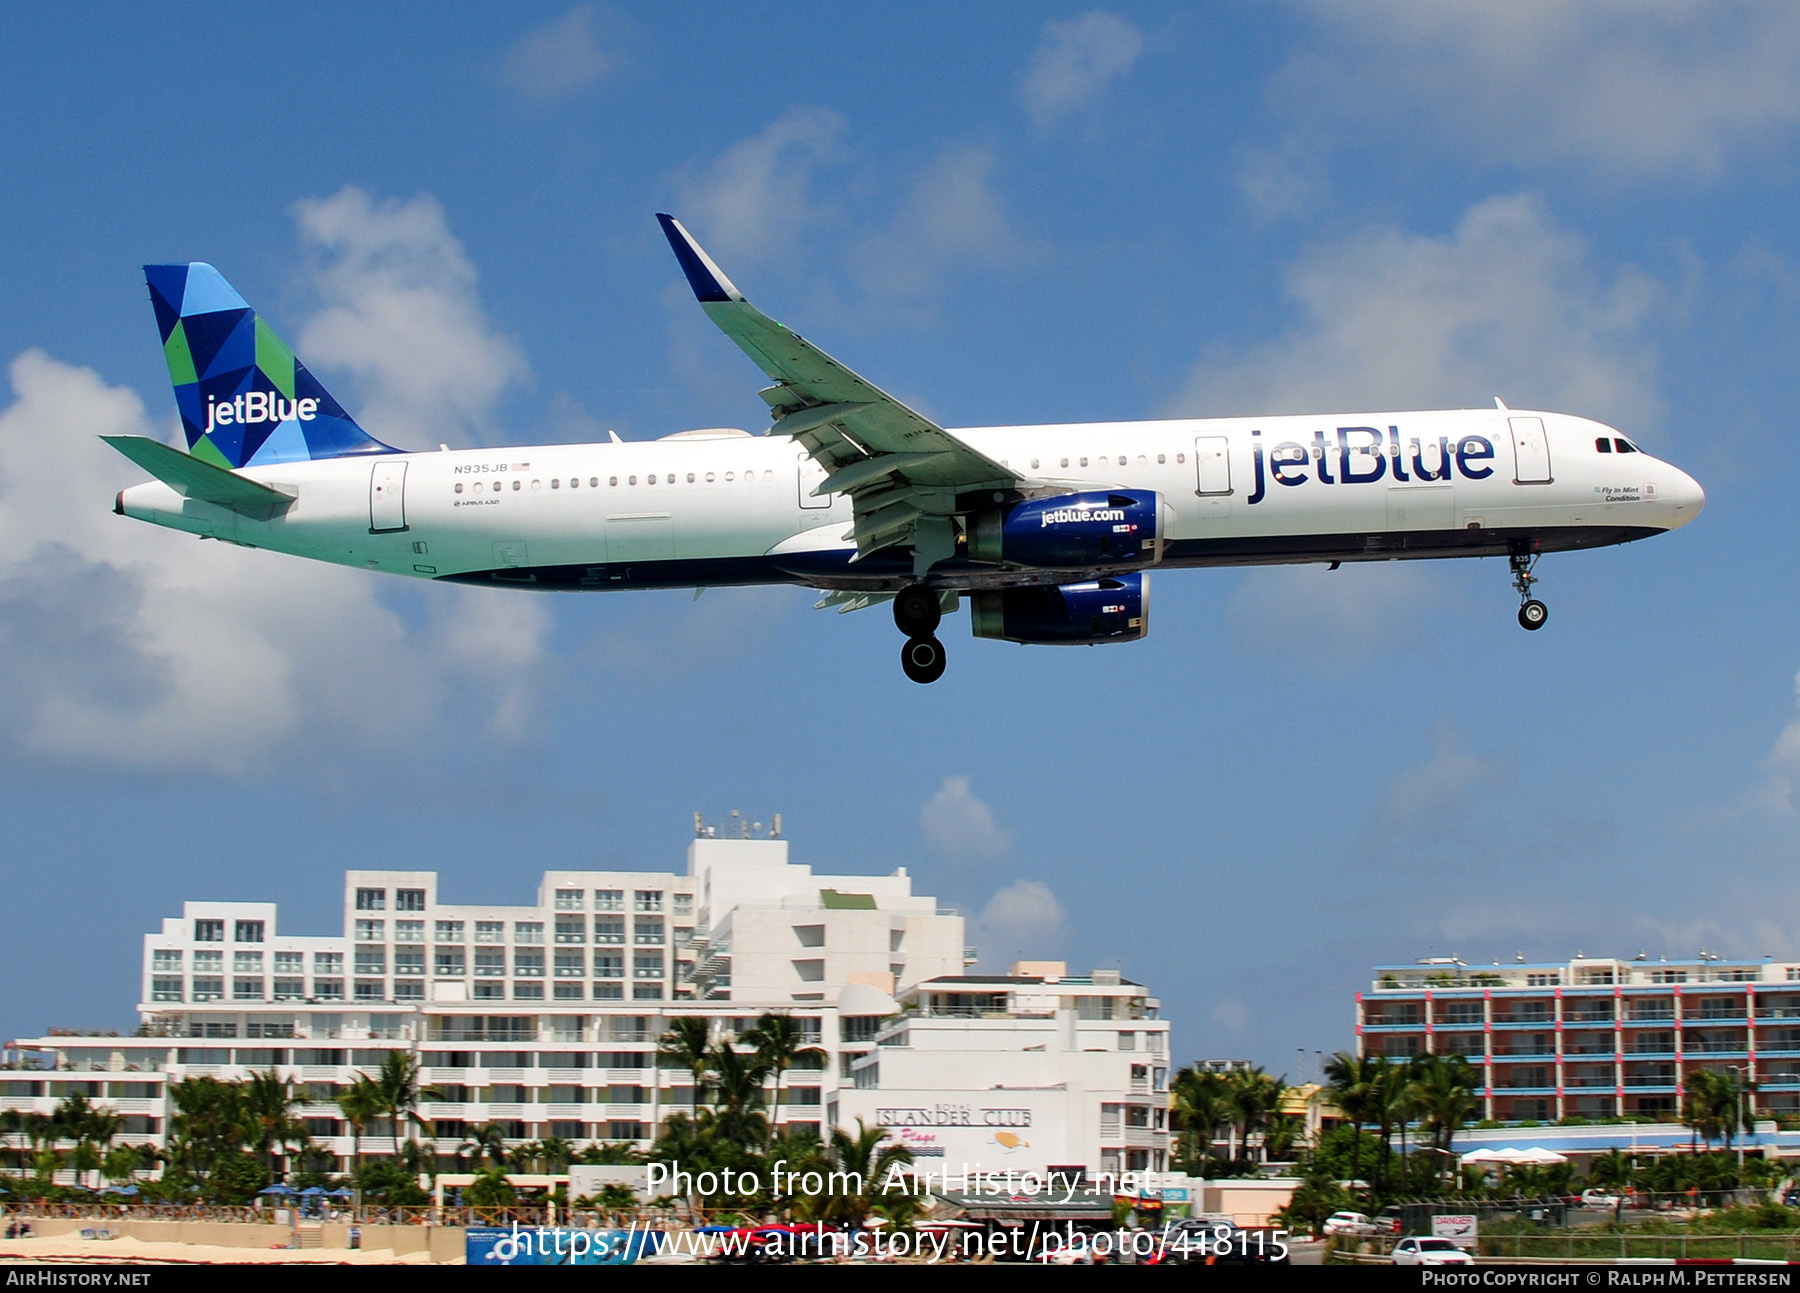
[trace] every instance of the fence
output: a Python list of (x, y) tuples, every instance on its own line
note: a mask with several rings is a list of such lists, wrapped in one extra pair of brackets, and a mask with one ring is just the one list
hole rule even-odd
[(1481, 1257), (1560, 1259), (1571, 1261), (1608, 1262), (1623, 1259), (1715, 1259), (1748, 1258), (1793, 1262), (1800, 1256), (1800, 1232), (1743, 1233), (1731, 1235), (1585, 1234), (1579, 1231), (1482, 1236), (1478, 1242)]

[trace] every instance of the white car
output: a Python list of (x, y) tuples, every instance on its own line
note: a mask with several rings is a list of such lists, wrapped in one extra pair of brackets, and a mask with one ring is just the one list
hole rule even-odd
[(1324, 1235), (1345, 1235), (1359, 1237), (1367, 1237), (1375, 1235), (1381, 1229), (1365, 1214), (1353, 1211), (1338, 1211), (1329, 1216), (1322, 1227)]
[(1584, 1191), (1580, 1197), (1582, 1206), (1587, 1208), (1604, 1209), (1612, 1210), (1620, 1204), (1620, 1197), (1613, 1193), (1599, 1189), (1589, 1189)]
[(1473, 1265), (1473, 1257), (1449, 1239), (1429, 1236), (1403, 1238), (1392, 1250), (1391, 1259), (1394, 1265), (1424, 1266)]

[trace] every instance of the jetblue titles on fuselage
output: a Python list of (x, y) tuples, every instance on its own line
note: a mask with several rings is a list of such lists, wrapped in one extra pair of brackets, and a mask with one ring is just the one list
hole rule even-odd
[[(1261, 430), (1251, 431), (1253, 488), (1247, 502), (1253, 506), (1267, 498), (1266, 476), (1283, 486), (1296, 487), (1315, 479), (1322, 485), (1375, 483), (1390, 474), (1396, 481), (1450, 481), (1453, 468), (1468, 480), (1482, 480), (1494, 475), (1495, 446), (1487, 437), (1472, 434), (1461, 437), (1453, 447), (1448, 437), (1440, 436), (1433, 441), (1412, 437), (1403, 448), (1399, 426), (1389, 425), (1386, 438), (1377, 427), (1337, 427), (1334, 441), (1326, 430), (1314, 431), (1312, 446), (1288, 439), (1267, 448), (1267, 469)], [(1331, 474), (1335, 456), (1337, 475)]]

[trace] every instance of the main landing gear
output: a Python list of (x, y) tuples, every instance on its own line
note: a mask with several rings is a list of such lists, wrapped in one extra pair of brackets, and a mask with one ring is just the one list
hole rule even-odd
[(1531, 631), (1539, 629), (1547, 622), (1548, 610), (1544, 603), (1531, 597), (1531, 589), (1538, 579), (1532, 572), (1539, 554), (1527, 549), (1515, 549), (1509, 556), (1513, 586), (1522, 599), (1517, 619), (1522, 628)]
[(942, 609), (938, 594), (928, 586), (914, 584), (903, 589), (894, 597), (893, 610), (896, 625), (908, 638), (902, 650), (901, 663), (905, 675), (915, 683), (928, 684), (943, 676), (947, 662), (944, 648), (934, 634), (941, 620)]

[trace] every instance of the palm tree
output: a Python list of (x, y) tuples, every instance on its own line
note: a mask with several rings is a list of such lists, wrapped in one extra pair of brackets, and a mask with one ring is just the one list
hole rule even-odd
[(368, 1124), (383, 1112), (384, 1106), (381, 1093), (377, 1084), (365, 1075), (359, 1073), (349, 1086), (341, 1091), (336, 1098), (340, 1110), (352, 1129), (356, 1176), (360, 1180), (362, 1169), (361, 1138)]
[(1219, 1075), (1196, 1070), (1190, 1066), (1185, 1066), (1177, 1072), (1171, 1084), (1173, 1118), (1182, 1135), (1182, 1154), (1190, 1169), (1204, 1171), (1204, 1160), (1211, 1155), (1213, 1136), (1217, 1127), (1227, 1116), (1226, 1098)]
[(858, 1117), (856, 1134), (834, 1127), (827, 1150), (829, 1190), (809, 1209), (817, 1220), (834, 1220), (860, 1226), (871, 1211), (895, 1210), (898, 1219), (910, 1220), (917, 1207), (916, 1195), (883, 1189), (895, 1168), (912, 1164), (914, 1154), (901, 1143), (887, 1143), (888, 1130), (881, 1126), (869, 1127)]
[(573, 1143), (566, 1138), (554, 1136), (542, 1138), (538, 1145), (538, 1160), (541, 1165), (541, 1170), (551, 1173), (565, 1172), (573, 1158), (575, 1152)]
[(1383, 1081), (1385, 1061), (1340, 1050), (1325, 1063), (1324, 1074), (1332, 1101), (1351, 1123), (1353, 1128), (1353, 1164), (1361, 1164), (1360, 1144), (1363, 1126), (1374, 1119), (1371, 1115), (1380, 1099), (1379, 1088)]
[(1463, 1056), (1427, 1055), (1414, 1060), (1412, 1086), (1416, 1109), (1430, 1133), (1432, 1147), (1438, 1152), (1439, 1162), (1434, 1165), (1434, 1178), (1441, 1172), (1442, 1159), (1451, 1157), (1451, 1148), (1455, 1137), (1477, 1110), (1478, 1104), (1474, 1093), (1478, 1083), (1474, 1071)]
[(823, 1049), (811, 1044), (790, 1015), (769, 1012), (762, 1015), (755, 1026), (743, 1035), (741, 1040), (755, 1047), (756, 1056), (774, 1078), (773, 1106), (777, 1127), (781, 1117), (781, 1090), (785, 1072), (799, 1059), (813, 1059), (825, 1056)]
[(396, 1158), (400, 1153), (400, 1141), (403, 1127), (410, 1133), (411, 1129), (428, 1130), (429, 1124), (419, 1114), (418, 1109), (422, 1100), (435, 1098), (440, 1093), (434, 1088), (420, 1086), (419, 1079), (420, 1066), (417, 1057), (407, 1051), (389, 1050), (384, 1056), (380, 1069), (374, 1079), (381, 1113), (391, 1118)]
[(697, 1113), (706, 1074), (710, 1064), (710, 1020), (700, 1016), (683, 1016), (674, 1020), (671, 1027), (661, 1040), (659, 1055), (674, 1062), (689, 1071), (693, 1082), (691, 1094), (693, 1110)]
[(170, 1122), (168, 1149), (173, 1165), (203, 1185), (221, 1163), (240, 1152), (247, 1139), (244, 1094), (241, 1085), (203, 1076), (185, 1079), (170, 1085), (168, 1092), (177, 1112)]
[(273, 1068), (263, 1073), (252, 1073), (243, 1082), (244, 1113), (254, 1149), (263, 1156), (271, 1180), (275, 1179), (276, 1148), (294, 1140), (301, 1129), (293, 1115), (296, 1100), (292, 1082), (279, 1076)]
[(1682, 1119), (1697, 1137), (1704, 1138), (1709, 1145), (1722, 1134), (1728, 1138), (1736, 1121), (1737, 1089), (1735, 1080), (1727, 1074), (1707, 1069), (1701, 1069), (1688, 1073), (1683, 1083), (1683, 1102)]
[(458, 1158), (468, 1154), (472, 1159), (477, 1167), (484, 1156), (495, 1166), (504, 1165), (507, 1157), (506, 1135), (504, 1130), (499, 1124), (490, 1121), (471, 1132), (457, 1150)]
[(729, 1143), (746, 1151), (765, 1142), (768, 1134), (768, 1120), (762, 1112), (764, 1082), (768, 1071), (767, 1065), (754, 1054), (741, 1052), (728, 1043), (720, 1043), (709, 1052), (709, 1092), (715, 1107), (715, 1130)]

